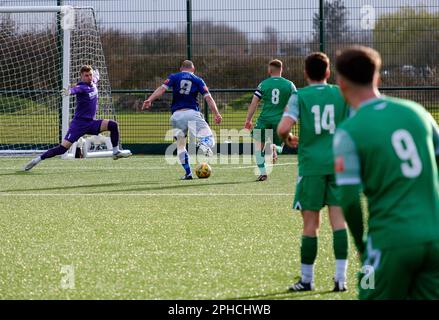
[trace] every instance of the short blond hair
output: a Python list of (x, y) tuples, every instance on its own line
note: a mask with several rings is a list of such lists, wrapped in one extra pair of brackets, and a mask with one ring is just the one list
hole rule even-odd
[(94, 70), (93, 69), (92, 66), (88, 65), (83, 65), (80, 70), (80, 72), (81, 74), (85, 72), (89, 72)]

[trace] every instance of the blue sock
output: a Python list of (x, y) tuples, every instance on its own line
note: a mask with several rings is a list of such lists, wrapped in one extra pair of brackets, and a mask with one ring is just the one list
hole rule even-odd
[(180, 162), (184, 169), (186, 173), (186, 175), (191, 175), (191, 169), (189, 163), (189, 156), (186, 150), (183, 152), (179, 153), (179, 158)]

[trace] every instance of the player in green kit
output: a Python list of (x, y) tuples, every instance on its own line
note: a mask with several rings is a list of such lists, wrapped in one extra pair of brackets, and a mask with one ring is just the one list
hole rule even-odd
[[(363, 266), (359, 286), (359, 299), (439, 299), (439, 187), (437, 165), (439, 150), (439, 129), (432, 117), (421, 105), (411, 101), (382, 96), (378, 90), (379, 76), (381, 61), (380, 54), (371, 48), (356, 46), (346, 49), (338, 55), (336, 63), (337, 80), (345, 98), (355, 110), (355, 114), (338, 128), (334, 140), (335, 167), (337, 183), (340, 187), (340, 199), (348, 225), (362, 259)], [(368, 233), (364, 240), (363, 218), (360, 202), (360, 191), (364, 192), (368, 200)]]
[(251, 103), (248, 109), (248, 112), (244, 127), (247, 129), (252, 129), (252, 118), (261, 99), (263, 103), (262, 110), (257, 120), (256, 125), (252, 131), (252, 135), (255, 141), (255, 149), (256, 161), (260, 174), (256, 181), (264, 181), (268, 178), (265, 166), (265, 156), (266, 142), (271, 139), (271, 144), (267, 146), (272, 149), (273, 162), (276, 162), (278, 154), (282, 152), (281, 140), (277, 134), (277, 127), (281, 119), (285, 107), (291, 94), (296, 91), (294, 84), (290, 81), (282, 77), (283, 66), (280, 60), (275, 59), (269, 62), (268, 69), (268, 73), (270, 77), (261, 82), (255, 92)]
[(327, 83), (330, 73), (328, 57), (323, 53), (317, 52), (309, 54), (305, 61), (305, 75), (309, 86), (300, 89), (291, 96), (281, 122), (278, 127), (278, 135), (289, 144), (291, 128), (300, 120), (298, 157), (299, 163), (299, 170), (293, 208), (301, 211), (303, 219), (303, 232), (301, 242), (301, 280), (289, 287), (290, 291), (308, 291), (314, 289), (314, 264), (317, 256), (318, 240), (318, 230), (320, 226), (320, 210), (327, 205), (329, 210), (329, 218), (333, 232), (333, 246), (336, 262), (333, 291), (347, 291), (346, 280), (348, 245), (348, 240), (345, 221), (339, 203), (335, 180), (332, 147), (333, 136), (338, 125), (347, 117), (349, 109), (338, 87)]

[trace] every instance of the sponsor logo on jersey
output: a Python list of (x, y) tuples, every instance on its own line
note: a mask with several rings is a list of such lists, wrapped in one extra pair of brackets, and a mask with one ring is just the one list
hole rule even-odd
[(335, 159), (335, 172), (338, 173), (344, 172), (344, 158), (341, 156), (340, 156)]
[(96, 90), (92, 92), (91, 92), (88, 94), (90, 98), (92, 98), (98, 95), (98, 91)]
[(387, 103), (383, 102), (384, 103), (381, 103), (375, 106), (374, 109), (377, 110), (382, 110), (386, 108), (387, 107)]

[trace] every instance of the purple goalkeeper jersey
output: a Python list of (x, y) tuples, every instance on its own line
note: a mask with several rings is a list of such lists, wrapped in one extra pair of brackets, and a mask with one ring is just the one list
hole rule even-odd
[(97, 83), (100, 78), (93, 76), (93, 81), (89, 84), (82, 82), (78, 82), (75, 87), (70, 88), (70, 95), (76, 95), (76, 101), (77, 99), (76, 107), (73, 119), (76, 120), (94, 120), (96, 115), (97, 110), (98, 94)]

